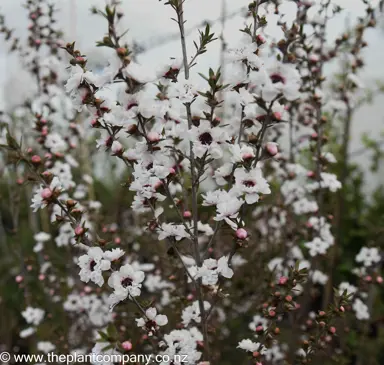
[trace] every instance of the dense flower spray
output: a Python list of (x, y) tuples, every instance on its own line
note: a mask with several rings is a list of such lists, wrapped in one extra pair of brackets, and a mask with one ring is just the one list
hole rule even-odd
[[(92, 12), (102, 17), (107, 24), (107, 34), (97, 45), (111, 50), (108, 64), (98, 73), (89, 68), (90, 60), (73, 43), (63, 44), (60, 31), (54, 29), (54, 7), (39, 0), (27, 0), (30, 21), (28, 47), (21, 46), (4, 23), (2, 31), (25, 60), (27, 69), (37, 80), (37, 89), (25, 105), (18, 107), (18, 118), (29, 122), (28, 133), (11, 117), (5, 128), (3, 148), (7, 150), (10, 170), (22, 185), (32, 181), (28, 204), (40, 221), (35, 227), (33, 253), (37, 257), (34, 268), (23, 262), (22, 273), (15, 278), (29, 302), (22, 314), (28, 326), (20, 332), (20, 338), (37, 337), (36, 350), (46, 353), (59, 349), (70, 353), (121, 354), (133, 351), (164, 356), (158, 363), (182, 364), (176, 357), (183, 355), (186, 364), (221, 364), (221, 343), (228, 341), (251, 364), (307, 364), (321, 359), (322, 353), (338, 356), (344, 352), (334, 340), (347, 315), (360, 322), (370, 319), (371, 287), (382, 284), (380, 273), (382, 254), (378, 246), (362, 247), (355, 259), (359, 289), (345, 281), (332, 294), (332, 271), (341, 237), (337, 223), (342, 211), (335, 217), (327, 202), (337, 196), (342, 210), (341, 191), (347, 177), (333, 174), (331, 165), (337, 163), (327, 136), (334, 113), (342, 113), (348, 123), (361, 84), (357, 74), (365, 29), (375, 26), (375, 9), (366, 0), (366, 12), (351, 34), (345, 34), (329, 45), (326, 36), (328, 21), (342, 11), (327, 1), (293, 1), (297, 14), (291, 23), (285, 22), (281, 10), (286, 2), (257, 0), (249, 4), (241, 43), (223, 48), (224, 64), (199, 75), (206, 86), (200, 87), (193, 77), (194, 67), (213, 42), (219, 42), (209, 25), (199, 32), (192, 51), (186, 39), (184, 0), (163, 1), (173, 12), (179, 33), (180, 49), (155, 70), (147, 68), (136, 61), (134, 47), (126, 41), (118, 26), (123, 16), (121, 4), (114, 0), (103, 9), (93, 8)], [(124, 172), (113, 192), (117, 197), (113, 212), (108, 216), (102, 203), (104, 196), (96, 198), (92, 164), (100, 166), (100, 154), (108, 155), (106, 164), (120, 163)], [(339, 88), (325, 84), (325, 64), (348, 53), (347, 70)], [(53, 319), (53, 312), (53, 307), (69, 325), (58, 328), (59, 337), (39, 336), (39, 328)], [(30, 293), (27, 271), (33, 271), (47, 300), (45, 304)], [(240, 315), (244, 320), (248, 338), (231, 336), (232, 325)], [(282, 36), (278, 43), (272, 40), (265, 28), (277, 17)], [(288, 148), (284, 147), (284, 137), (288, 137)]]

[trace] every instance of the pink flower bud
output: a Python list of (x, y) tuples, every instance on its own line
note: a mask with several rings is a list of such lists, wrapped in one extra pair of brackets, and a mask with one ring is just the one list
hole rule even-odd
[(345, 308), (342, 306), (341, 305), (339, 309), (341, 312), (345, 312)]
[(123, 150), (123, 148), (119, 141), (114, 141), (112, 144), (111, 149), (114, 154), (121, 154)]
[(31, 162), (34, 164), (40, 164), (41, 162), (41, 160), (40, 156), (36, 155), (35, 155), (31, 157)]
[(185, 211), (184, 210), (183, 217), (189, 219), (187, 218), (191, 218), (192, 214), (189, 210)]
[(194, 298), (193, 294), (189, 294), (187, 297), (187, 300), (192, 301)]
[(160, 139), (160, 135), (156, 132), (149, 132), (147, 135), (148, 140), (151, 142), (158, 142)]
[(51, 198), (53, 193), (52, 193), (51, 189), (47, 188), (46, 188), (41, 192), (41, 196), (43, 199), (47, 199), (46, 200)]
[(378, 284), (382, 284), (383, 282), (383, 278), (380, 276), (379, 275), (376, 279), (376, 280)]
[(329, 332), (332, 334), (335, 334), (336, 332), (336, 328), (332, 326), (332, 327), (329, 328)]
[(159, 181), (156, 182), (153, 187), (154, 187), (155, 191), (156, 190), (163, 186), (163, 182), (159, 180)]
[(244, 160), (248, 160), (253, 158), (254, 156), (253, 154), (248, 152), (249, 153), (246, 153), (242, 154), (242, 159)]
[(257, 41), (259, 41), (261, 43), (265, 43), (266, 41), (265, 37), (263, 35), (259, 34), (258, 36), (257, 34)]
[(23, 276), (19, 275), (15, 277), (15, 279), (17, 283), (21, 283), (24, 279)]
[(129, 341), (124, 341), (122, 344), (123, 349), (127, 351), (130, 351), (132, 348), (133, 347), (131, 342)]
[(258, 325), (256, 328), (256, 332), (262, 332), (264, 330), (262, 325)]
[(246, 230), (242, 228), (238, 228), (240, 229), (237, 229), (236, 233), (236, 237), (239, 239), (243, 240), (247, 238), (248, 236), (248, 234)]
[(367, 282), (371, 282), (372, 281), (372, 277), (369, 275), (368, 275), (363, 279)]
[(282, 116), (282, 113), (278, 112), (275, 112), (274, 115), (275, 119), (280, 120), (281, 120)]
[(288, 282), (288, 278), (284, 276), (283, 276), (279, 278), (278, 284), (280, 285), (284, 285)]
[(265, 147), (266, 149), (266, 150), (270, 156), (275, 156), (278, 152), (278, 148), (276, 143), (272, 142), (268, 142)]
[(78, 225), (75, 229), (75, 235), (79, 236), (83, 235), (85, 231), (83, 227), (79, 226)]
[(39, 280), (42, 281), (45, 279), (45, 275), (44, 274), (40, 274), (38, 277)]

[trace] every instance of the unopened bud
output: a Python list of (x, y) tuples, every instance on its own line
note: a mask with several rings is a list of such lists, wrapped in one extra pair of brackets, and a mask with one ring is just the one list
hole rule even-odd
[(243, 240), (247, 238), (248, 237), (248, 233), (245, 229), (241, 228), (240, 228), (238, 229), (237, 229), (236, 233), (236, 237), (239, 239)]
[(265, 149), (269, 155), (273, 157), (274, 156), (278, 153), (278, 148), (276, 143), (272, 142), (268, 142), (265, 147)]
[(131, 342), (129, 341), (124, 341), (122, 344), (123, 349), (127, 351), (130, 351), (132, 348), (133, 347)]
[(83, 227), (79, 226), (78, 225), (75, 229), (75, 234), (76, 236), (80, 236), (84, 234), (85, 231)]
[(39, 165), (42, 161), (40, 156), (36, 155), (35, 155), (31, 157), (31, 162), (36, 165)]
[(52, 189), (46, 188), (44, 189), (43, 189), (41, 193), (41, 197), (46, 200), (51, 198), (53, 194), (51, 190)]

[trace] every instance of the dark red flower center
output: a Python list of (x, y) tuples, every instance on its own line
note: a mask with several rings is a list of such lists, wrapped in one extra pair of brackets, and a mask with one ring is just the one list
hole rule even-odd
[(155, 321), (151, 320), (148, 320), (145, 325), (146, 329), (147, 327), (147, 330), (151, 331), (150, 330), (156, 329), (157, 325)]
[(131, 108), (136, 107), (139, 105), (137, 103), (133, 102), (129, 104), (128, 103), (127, 110), (133, 109)]
[(273, 84), (275, 84), (280, 82), (284, 84), (285, 84), (286, 79), (285, 81), (285, 79), (282, 75), (275, 73), (270, 75), (270, 78)]
[(247, 187), (253, 187), (257, 184), (252, 180), (244, 180), (243, 182), (243, 186), (244, 185)]
[(199, 141), (204, 145), (210, 145), (212, 143), (213, 139), (210, 133), (208, 132), (206, 132), (202, 134), (199, 137)]
[(94, 271), (95, 265), (96, 267), (96, 263), (93, 259), (90, 263), (90, 270), (93, 271)]
[(121, 281), (121, 285), (125, 288), (127, 288), (127, 287), (132, 285), (133, 281), (131, 278), (128, 277), (126, 278)]

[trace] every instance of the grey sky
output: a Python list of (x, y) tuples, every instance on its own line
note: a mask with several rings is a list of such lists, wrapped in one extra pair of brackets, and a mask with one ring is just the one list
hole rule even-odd
[[(101, 39), (105, 32), (105, 24), (99, 17), (91, 16), (89, 10), (92, 5), (104, 5), (106, 0), (54, 0), (60, 10), (60, 16), (59, 23), (66, 35), (65, 41), (76, 40), (79, 48), (92, 57), (99, 57), (93, 46), (96, 40)], [(123, 28), (130, 28), (128, 39), (133, 39), (139, 43), (148, 41), (152, 39), (177, 32), (177, 25), (169, 19), (173, 16), (171, 8), (156, 0), (123, 0), (123, 7), (126, 15), (123, 22)], [(378, 96), (373, 105), (358, 112), (353, 123), (352, 150), (362, 148), (359, 139), (362, 132), (368, 132), (373, 136), (379, 138), (379, 131), (384, 129), (384, 96)], [(363, 75), (364, 82), (369, 88), (376, 79), (384, 79), (383, 65), (384, 61), (384, 32), (380, 30), (373, 30), (368, 33), (369, 48), (365, 52), (367, 65)], [(217, 19), (221, 16), (221, 6), (222, 0), (187, 0), (185, 7), (186, 28), (188, 29), (207, 20), (211, 21)], [(27, 24), (26, 13), (20, 4), (25, 0), (0, 0), (0, 11), (6, 15), (8, 24), (12, 27), (17, 29), (17, 34), (22, 35)], [(180, 56), (179, 40), (174, 40), (165, 44), (148, 50), (138, 58), (139, 61), (155, 67), (171, 56)], [(0, 46), (0, 82), (3, 86), (1, 91), (5, 94), (4, 86), (6, 81), (15, 74), (20, 73), (15, 59), (6, 55), (6, 46), (1, 39)], [(241, 33), (237, 31), (245, 23), (239, 14), (227, 20), (226, 25), (225, 38), (229, 45), (234, 44), (240, 39)], [(210, 51), (201, 58), (198, 71), (205, 73), (209, 66), (217, 67), (219, 58), (220, 42), (210, 46)], [(345, 7), (351, 21), (362, 13), (362, 0), (334, 0), (333, 2)], [(329, 36), (331, 39), (345, 28), (346, 17), (340, 17), (331, 22)], [(248, 4), (249, 0), (226, 0), (227, 14), (232, 13)], [(196, 29), (187, 39), (191, 52), (193, 47), (192, 39), (196, 40), (198, 36)], [(12, 98), (17, 98), (21, 91), (14, 93), (7, 89), (5, 93)], [(356, 160), (366, 166), (366, 156), (361, 156)], [(215, 22), (213, 30), (221, 32), (220, 22)], [(278, 34), (277, 30), (271, 29), (270, 34)]]

